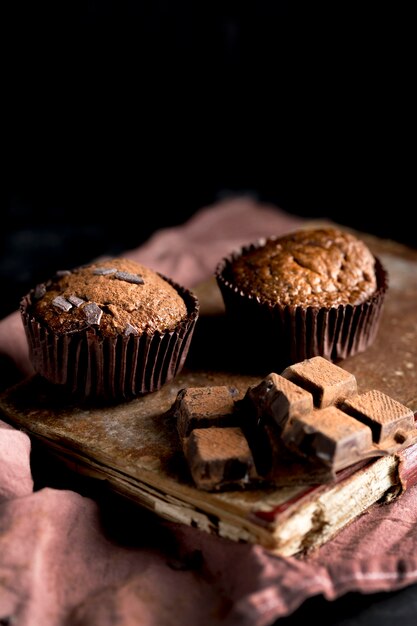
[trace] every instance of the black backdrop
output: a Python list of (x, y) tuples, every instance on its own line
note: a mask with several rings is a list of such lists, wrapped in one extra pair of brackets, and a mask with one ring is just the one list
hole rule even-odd
[(0, 278), (3, 284), (2, 315), (14, 309), (22, 292), (57, 268), (72, 266), (103, 253), (116, 253), (140, 244), (157, 228), (183, 222), (199, 208), (229, 193), (250, 193), (301, 216), (329, 217), (341, 223), (417, 246), (415, 231), (409, 227), (415, 203), (410, 152), (413, 148), (411, 18), (401, 9), (350, 3), (326, 3), (261, 0), (257, 2), (202, 2), (157, 0), (150, 2), (91, 0), (87, 2), (13, 2), (1, 9), (5, 47), (3, 85), (5, 155), (4, 200)]

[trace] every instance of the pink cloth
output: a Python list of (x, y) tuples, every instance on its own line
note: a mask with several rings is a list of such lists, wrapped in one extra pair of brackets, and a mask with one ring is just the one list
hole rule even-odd
[[(98, 502), (68, 489), (43, 488), (34, 492), (30, 461), (31, 444), (27, 435), (0, 422), (0, 619), (18, 626), (78, 626), (122, 626), (179, 624), (187, 625), (267, 626), (279, 617), (290, 614), (308, 597), (317, 594), (333, 599), (349, 591), (369, 592), (399, 589), (417, 580), (417, 489), (412, 487), (398, 500), (387, 506), (376, 507), (341, 531), (339, 535), (305, 560), (275, 557), (259, 546), (239, 544), (178, 524), (149, 521), (147, 512), (133, 507), (127, 511), (121, 507), (109, 521)], [(190, 287), (212, 275), (217, 261), (232, 249), (259, 237), (282, 233), (300, 225), (302, 221), (271, 206), (260, 205), (248, 198), (231, 200), (203, 209), (183, 226), (158, 232), (143, 247), (125, 253)], [(0, 322), (0, 353), (9, 357), (26, 376), (31, 370), (19, 315), (15, 313)], [(118, 516), (118, 526), (127, 524), (123, 538), (112, 524)]]

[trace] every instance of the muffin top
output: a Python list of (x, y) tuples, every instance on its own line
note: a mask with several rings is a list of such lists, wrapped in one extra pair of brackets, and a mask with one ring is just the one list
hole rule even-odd
[(278, 238), (270, 238), (258, 246), (252, 246), (233, 258), (224, 268), (223, 278), (232, 286), (245, 295), (258, 299), (261, 303), (298, 306), (329, 307), (348, 304), (355, 305), (360, 304), (375, 292), (377, 286), (374, 256), (363, 241), (349, 233), (332, 227), (325, 228), (302, 229)]
[(74, 333), (91, 327), (103, 336), (123, 335), (162, 332), (173, 329), (187, 316), (187, 307), (179, 292), (169, 282), (154, 271), (129, 259), (119, 258), (96, 262), (68, 271), (58, 272), (54, 278), (37, 286), (32, 292), (30, 314), (49, 329), (59, 334)]

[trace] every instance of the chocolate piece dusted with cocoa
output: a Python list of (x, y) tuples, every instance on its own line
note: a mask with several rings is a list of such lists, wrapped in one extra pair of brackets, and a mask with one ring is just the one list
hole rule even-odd
[(282, 435), (283, 442), (291, 449), (309, 458), (316, 458), (336, 471), (353, 464), (361, 459), (363, 455), (368, 453), (372, 446), (372, 435), (371, 430), (368, 426), (348, 415), (335, 406), (329, 406), (322, 409), (312, 411), (311, 413), (293, 418), (284, 431)]
[(270, 373), (257, 385), (249, 387), (244, 398), (244, 403), (251, 404), (254, 408), (258, 419), (265, 415), (270, 415), (279, 427), (283, 428), (289, 419), (295, 415), (305, 414), (313, 410), (313, 397), (310, 392), (297, 385), (290, 380), (276, 373)]
[(357, 382), (355, 376), (321, 356), (317, 356), (288, 366), (282, 373), (282, 376), (290, 380), (296, 384), (312, 393), (315, 406), (319, 408), (323, 408), (333, 404), (338, 404), (350, 396), (357, 394)]
[(216, 490), (230, 486), (242, 487), (248, 484), (256, 475), (253, 458), (246, 439), (241, 429), (237, 427), (212, 427), (194, 429), (185, 441), (184, 450), (192, 477), (197, 487), (206, 490)]
[(349, 398), (344, 401), (342, 407), (345, 411), (361, 422), (367, 424), (372, 430), (374, 443), (380, 444), (390, 438), (394, 439), (398, 443), (403, 443), (409, 432), (415, 430), (413, 411), (404, 405), (389, 396), (378, 390), (372, 390)]
[(251, 437), (246, 436), (252, 452), (257, 472), (265, 484), (273, 485), (294, 484), (312, 485), (328, 482), (336, 476), (333, 467), (325, 464), (315, 455), (305, 456), (291, 449), (282, 439), (282, 431), (270, 416), (261, 420), (256, 430), (252, 432)]
[(222, 386), (212, 386), (210, 387), (191, 387), (185, 388), (179, 391), (173, 407), (173, 414), (177, 421), (177, 428), (180, 438), (189, 436), (192, 430), (196, 428), (206, 428), (212, 426), (238, 426), (239, 417), (235, 402), (238, 396), (238, 390), (232, 387)]
[(258, 474), (264, 478), (270, 477), (274, 475), (274, 469), (276, 465), (280, 465), (283, 455), (288, 456), (286, 448), (281, 439), (281, 430), (275, 422), (268, 416), (263, 416), (256, 420), (253, 419), (254, 415), (245, 414), (242, 428), (251, 449)]

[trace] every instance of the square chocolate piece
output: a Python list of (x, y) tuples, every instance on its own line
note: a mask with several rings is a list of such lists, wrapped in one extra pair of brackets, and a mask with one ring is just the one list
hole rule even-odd
[(192, 477), (197, 487), (207, 490), (215, 490), (229, 485), (240, 486), (247, 485), (256, 474), (253, 458), (246, 439), (241, 429), (237, 427), (212, 427), (200, 429), (194, 429), (184, 443), (184, 451)]
[(294, 418), (283, 433), (283, 441), (291, 449), (311, 459), (317, 458), (323, 463), (337, 471), (358, 461), (364, 453), (372, 448), (372, 434), (370, 428), (334, 406), (330, 406), (323, 409), (317, 409), (308, 414)]
[(270, 415), (280, 428), (284, 428), (288, 420), (295, 415), (301, 415), (313, 411), (313, 398), (312, 394), (294, 383), (290, 380), (276, 373), (269, 373), (260, 383), (249, 388), (244, 399), (251, 402), (255, 409), (257, 417), (260, 418), (264, 415)]
[(389, 438), (394, 438), (398, 443), (402, 443), (405, 434), (415, 428), (413, 411), (409, 408), (389, 396), (378, 390), (371, 390), (345, 400), (342, 406), (343, 410), (370, 427), (373, 434), (374, 443), (380, 443)]
[(238, 413), (236, 409), (235, 401), (238, 396), (238, 391), (234, 387), (220, 386), (210, 386), (206, 387), (189, 387), (179, 391), (173, 407), (173, 414), (177, 421), (177, 428), (180, 438), (188, 437), (193, 429), (198, 428), (207, 428), (213, 426), (234, 426), (238, 425)]
[(335, 404), (338, 404), (346, 398), (358, 393), (357, 392), (357, 384), (355, 376), (321, 356), (318, 356), (290, 365), (282, 372), (282, 376), (290, 380), (313, 394), (315, 407), (322, 408)]

